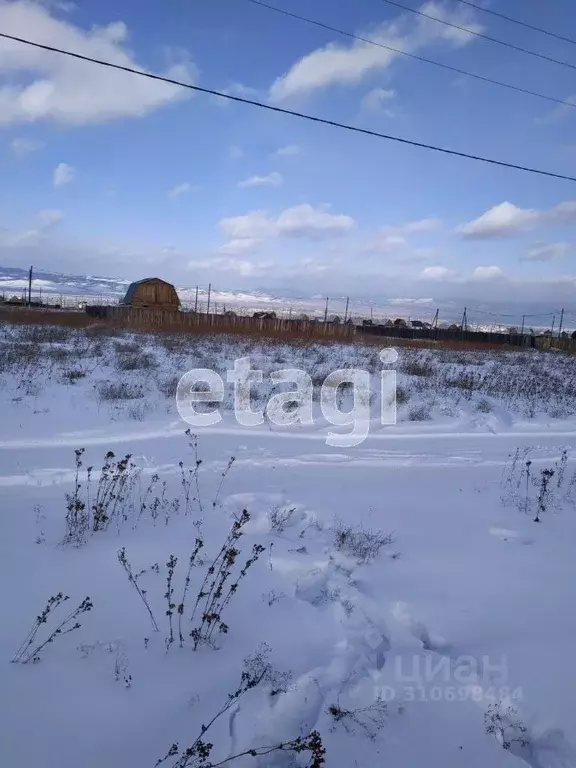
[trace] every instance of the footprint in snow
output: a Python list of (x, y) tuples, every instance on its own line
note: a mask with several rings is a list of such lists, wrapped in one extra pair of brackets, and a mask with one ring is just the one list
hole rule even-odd
[(406, 603), (399, 601), (394, 607), (392, 612), (397, 621), (409, 630), (411, 634), (421, 642), (424, 650), (433, 651), (443, 655), (451, 655), (452, 647), (444, 638), (430, 633), (426, 625), (421, 621), (414, 618), (409, 611)]

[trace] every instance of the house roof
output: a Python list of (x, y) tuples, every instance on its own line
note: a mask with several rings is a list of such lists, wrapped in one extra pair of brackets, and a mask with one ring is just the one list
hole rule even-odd
[(122, 303), (129, 303), (134, 297), (135, 292), (137, 287), (142, 284), (150, 282), (155, 281), (161, 282), (167, 285), (171, 285), (170, 283), (157, 277), (149, 277), (135, 281), (130, 284), (122, 301)]

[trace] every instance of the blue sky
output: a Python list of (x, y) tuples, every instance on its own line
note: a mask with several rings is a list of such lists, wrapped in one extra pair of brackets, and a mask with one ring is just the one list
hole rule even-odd
[[(221, 289), (266, 288), (314, 293), (502, 300), (576, 304), (576, 185), (451, 157), (351, 133), (191, 92), (2, 41), (0, 52), (0, 264), (133, 278), (154, 273), (183, 285), (211, 283)], [(0, 30), (217, 89), (386, 133), (576, 176), (576, 110), (476, 81), (336, 35), (239, 0), (170, 0), (166, 2), (0, 2)], [(566, 100), (576, 97), (575, 71), (529, 57), (392, 8), (380, 0), (315, 1), (277, 0), (276, 5), (355, 33), (454, 66)], [(462, 25), (576, 64), (576, 46), (526, 30), (453, 1), (416, 3), (412, 6)], [(544, 6), (536, 0), (492, 0), (486, 7), (562, 33), (574, 27), (576, 9), (569, 0), (554, 0)]]

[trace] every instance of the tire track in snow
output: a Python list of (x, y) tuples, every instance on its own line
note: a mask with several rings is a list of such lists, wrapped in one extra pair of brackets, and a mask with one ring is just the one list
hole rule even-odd
[[(156, 429), (117, 433), (104, 432), (100, 431), (71, 433), (42, 437), (0, 441), (0, 450), (30, 449), (68, 447), (77, 447), (80, 442), (83, 446), (98, 445), (110, 445), (148, 440), (183, 438), (186, 424), (178, 422), (177, 426), (173, 425)], [(498, 432), (472, 431), (405, 431), (388, 428), (385, 432), (371, 432), (367, 437), (365, 442), (376, 441), (381, 442), (403, 440), (456, 440), (485, 439), (500, 440), (576, 438), (576, 430), (515, 430)], [(214, 436), (228, 436), (245, 439), (258, 438), (258, 439), (287, 440), (326, 441), (328, 428), (323, 426), (321, 431), (285, 431), (257, 428), (216, 426), (208, 428), (199, 428), (192, 431), (202, 438)]]

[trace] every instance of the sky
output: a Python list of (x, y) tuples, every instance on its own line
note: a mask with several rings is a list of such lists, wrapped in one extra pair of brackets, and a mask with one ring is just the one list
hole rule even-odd
[[(576, 184), (445, 155), (298, 119), (1, 40), (0, 50), (0, 265), (134, 279), (155, 275), (186, 286), (211, 284), (219, 290), (271, 290), (288, 293), (509, 303), (576, 308)], [(286, 17), (243, 0), (101, 0), (0, 1), (0, 31), (193, 84), (380, 132), (576, 177), (576, 109), (482, 82)], [(458, 68), (576, 103), (575, 70), (522, 54), (375, 0), (271, 0), (272, 4), (366, 38)], [(404, 1), (428, 14), (576, 65), (576, 46), (524, 28), (450, 0)], [(571, 0), (492, 0), (483, 6), (561, 34), (576, 27), (576, 9)]]

